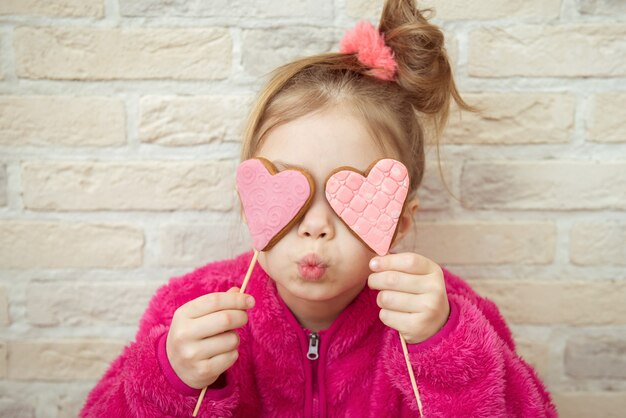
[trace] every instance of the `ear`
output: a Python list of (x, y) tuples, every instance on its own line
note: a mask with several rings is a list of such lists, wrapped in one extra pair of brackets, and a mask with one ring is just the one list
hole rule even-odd
[(410, 232), (412, 227), (414, 223), (414, 217), (419, 207), (419, 199), (416, 197), (406, 202), (405, 209), (398, 220), (397, 231), (392, 247), (401, 242), (406, 235)]

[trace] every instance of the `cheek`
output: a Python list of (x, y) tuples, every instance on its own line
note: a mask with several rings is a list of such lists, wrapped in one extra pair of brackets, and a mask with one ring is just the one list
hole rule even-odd
[(365, 244), (348, 230), (346, 230), (341, 236), (341, 243), (339, 246), (339, 254), (342, 260), (351, 260), (350, 266), (350, 270), (356, 269), (362, 271), (369, 270), (369, 262), (376, 254)]
[(263, 252), (259, 253), (258, 259), (257, 261), (261, 266), (267, 273), (271, 274), (272, 270), (276, 268), (275, 264), (275, 253), (271, 252)]
[(271, 276), (286, 267), (288, 263), (286, 248), (287, 246), (284, 239), (275, 244), (269, 251), (260, 252), (257, 261), (266, 272)]
[(353, 256), (360, 254), (365, 254), (370, 253), (374, 254), (370, 248), (362, 241), (346, 226), (343, 223), (341, 227), (338, 231), (338, 235), (341, 239), (341, 241), (345, 248), (350, 250)]
[(267, 254), (264, 252), (260, 252), (257, 259), (257, 262), (267, 273), (268, 269)]

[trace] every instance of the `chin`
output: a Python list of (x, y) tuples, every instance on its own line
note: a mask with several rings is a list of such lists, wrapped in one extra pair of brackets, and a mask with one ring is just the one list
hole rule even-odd
[(319, 302), (330, 300), (338, 296), (341, 292), (340, 290), (331, 288), (329, 284), (324, 283), (323, 279), (316, 282), (303, 281), (299, 278), (299, 282), (290, 286), (285, 286), (286, 290), (293, 296), (303, 300)]

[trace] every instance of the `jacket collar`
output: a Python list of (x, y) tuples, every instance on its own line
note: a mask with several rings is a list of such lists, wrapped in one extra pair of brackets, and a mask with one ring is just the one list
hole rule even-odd
[[(248, 292), (256, 298), (256, 305), (249, 313), (251, 331), (255, 344), (260, 344), (264, 349), (285, 360), (294, 355), (293, 362), (302, 354), (299, 349), (301, 334), (306, 332), (298, 323), (295, 317), (278, 294), (275, 283), (260, 265), (256, 262), (248, 287)], [(327, 359), (331, 361), (340, 357), (345, 353), (356, 347), (366, 343), (370, 333), (385, 326), (378, 319), (379, 308), (376, 303), (377, 290), (372, 290), (366, 284), (363, 289), (357, 296), (335, 320), (327, 330), (320, 332), (320, 338), (324, 338), (328, 351)], [(251, 251), (244, 259), (249, 263), (253, 255)]]

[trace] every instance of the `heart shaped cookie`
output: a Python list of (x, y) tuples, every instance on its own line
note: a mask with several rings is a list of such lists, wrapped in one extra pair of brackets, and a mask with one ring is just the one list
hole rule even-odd
[(380, 159), (372, 164), (364, 174), (351, 167), (341, 167), (333, 171), (329, 176), (325, 184), (325, 195), (330, 205), (340, 218), (357, 237), (380, 256), (386, 255), (396, 234), (398, 221), (402, 213), (408, 192), (409, 184), (408, 171), (402, 163), (393, 159)]
[(310, 205), (313, 197), (315, 188), (313, 179), (306, 171), (293, 168), (278, 172), (275, 166), (268, 160), (261, 157), (244, 160), (238, 167), (236, 175), (236, 187), (242, 204), (253, 243), (253, 247), (258, 251), (270, 250), (306, 211)]

